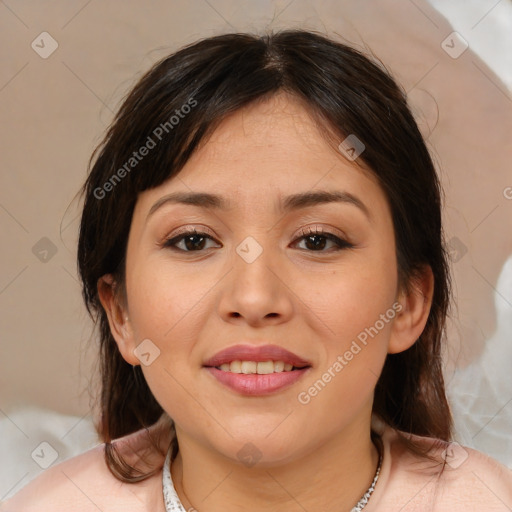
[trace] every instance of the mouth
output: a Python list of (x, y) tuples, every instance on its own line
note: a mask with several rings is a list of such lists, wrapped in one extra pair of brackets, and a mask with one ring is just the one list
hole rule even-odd
[(239, 345), (222, 350), (203, 363), (203, 367), (221, 384), (242, 395), (267, 395), (287, 388), (291, 386), (308, 373), (312, 366), (310, 362), (287, 350), (276, 345), (264, 345), (260, 346), (246, 345)]

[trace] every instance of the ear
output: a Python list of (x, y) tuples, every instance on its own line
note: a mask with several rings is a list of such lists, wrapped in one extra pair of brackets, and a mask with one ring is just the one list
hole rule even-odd
[(393, 323), (388, 349), (388, 353), (392, 354), (404, 351), (411, 347), (417, 340), (423, 331), (427, 321), (430, 311), (432, 302), (434, 286), (434, 277), (430, 266), (426, 265), (423, 269), (420, 275), (413, 278), (410, 284), (410, 291), (402, 290), (399, 294), (397, 301), (401, 306)]
[(120, 352), (125, 361), (134, 366), (141, 363), (134, 353), (135, 345), (135, 338), (126, 307), (120, 297), (117, 289), (118, 285), (111, 274), (106, 274), (99, 279), (97, 283), (97, 288), (100, 301), (107, 315), (111, 332), (118, 346)]

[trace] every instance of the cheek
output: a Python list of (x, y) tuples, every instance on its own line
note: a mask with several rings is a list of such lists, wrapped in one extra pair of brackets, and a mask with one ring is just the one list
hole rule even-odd
[[(334, 340), (335, 344), (345, 344), (349, 340), (354, 339), (360, 332), (374, 324), (393, 304), (396, 296), (397, 278), (396, 265), (393, 251), (389, 255), (382, 252), (375, 257), (371, 254), (363, 256), (355, 254), (347, 264), (331, 272), (316, 276), (313, 280), (310, 275), (296, 275), (294, 280), (298, 294), (311, 311), (315, 313), (317, 318), (321, 319), (327, 340)], [(315, 315), (309, 315), (310, 319), (314, 320)]]
[(208, 288), (207, 279), (201, 278), (202, 272), (194, 274), (181, 272), (166, 261), (152, 261), (138, 267), (133, 266), (131, 277), (132, 294), (129, 306), (134, 333), (138, 340), (149, 339), (154, 343), (157, 356), (149, 366), (141, 365), (144, 376), (155, 398), (178, 424), (186, 422), (188, 418), (194, 418), (200, 423), (205, 423), (207, 418), (200, 417), (199, 411), (194, 411), (194, 401), (189, 397), (200, 396), (200, 389), (196, 389), (196, 383), (191, 377), (191, 354), (195, 344), (201, 333), (202, 319), (201, 313), (205, 306), (205, 294)]
[(297, 397), (299, 403), (304, 406), (304, 414), (313, 417), (325, 418), (325, 422), (335, 426), (342, 425), (364, 408), (370, 407), (374, 390), (386, 358), (393, 321), (395, 316), (393, 287), (372, 281), (362, 281), (352, 278), (344, 281), (330, 296), (331, 302), (326, 302), (326, 312), (323, 316), (324, 322), (330, 329), (322, 339), (321, 360), (313, 376), (305, 383)]
[(321, 318), (323, 327), (322, 343), (319, 352), (321, 356), (318, 371), (309, 384), (312, 388), (302, 389), (305, 393), (303, 402), (316, 401), (315, 407), (324, 407), (328, 410), (338, 410), (340, 415), (345, 414), (336, 407), (345, 406), (350, 410), (357, 409), (370, 398), (385, 360), (393, 322), (397, 312), (393, 307), (396, 296), (397, 275), (394, 251), (390, 250), (368, 255), (364, 258), (353, 258), (353, 264), (321, 278), (312, 288), (310, 279), (301, 283), (305, 294), (308, 286), (315, 291), (309, 294), (308, 307), (317, 314), (310, 315), (310, 319)]
[(187, 335), (188, 329), (196, 324), (194, 320), (201, 308), (201, 302), (208, 288), (212, 286), (206, 272), (180, 272), (180, 267), (174, 267), (161, 259), (147, 262), (143, 265), (133, 266), (127, 285), (130, 299), (129, 308), (134, 330), (139, 338), (144, 337), (154, 338), (157, 344), (165, 344), (170, 339), (175, 337), (174, 332)]
[[(164, 258), (154, 258), (142, 265), (133, 264), (127, 286), (131, 288), (129, 308), (136, 345), (147, 338), (155, 345), (149, 345), (156, 356), (149, 366), (141, 365), (144, 376), (155, 398), (173, 418), (177, 423), (200, 414), (190, 397), (202, 395), (196, 379), (191, 379), (194, 363), (193, 350), (202, 332), (206, 318), (205, 311), (211, 311), (208, 292), (218, 280), (213, 273), (201, 271), (193, 272), (188, 269), (180, 269), (178, 265), (172, 265)], [(201, 417), (199, 423), (205, 423), (209, 419)]]

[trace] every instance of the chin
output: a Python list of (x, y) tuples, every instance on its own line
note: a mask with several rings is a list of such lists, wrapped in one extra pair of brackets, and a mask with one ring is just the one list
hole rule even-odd
[(280, 466), (291, 462), (300, 456), (301, 448), (297, 443), (293, 441), (297, 437), (294, 435), (282, 436), (270, 438), (267, 433), (260, 435), (242, 435), (231, 438), (225, 440), (227, 445), (221, 446), (218, 445), (218, 438), (213, 440), (212, 448), (223, 454), (227, 458), (249, 469), (254, 468), (259, 469), (270, 468)]

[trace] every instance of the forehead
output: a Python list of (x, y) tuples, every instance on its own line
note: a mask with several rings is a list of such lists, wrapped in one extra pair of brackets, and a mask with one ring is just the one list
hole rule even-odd
[[(320, 135), (318, 126), (311, 114), (310, 110), (303, 101), (286, 93), (281, 92), (273, 96), (261, 99), (240, 109), (224, 119), (206, 143), (220, 147), (241, 138), (254, 145), (268, 147), (278, 145), (284, 136), (299, 143), (314, 147), (323, 139)], [(316, 147), (320, 150), (324, 145)]]
[(281, 93), (249, 105), (233, 113), (221, 121), (209, 138), (205, 139), (192, 155), (180, 172), (155, 189), (148, 190), (140, 194), (135, 211), (149, 211), (159, 198), (172, 192), (209, 192), (226, 198), (228, 203), (239, 209), (277, 211), (276, 207), (284, 196), (316, 190), (340, 191), (365, 198), (379, 216), (387, 208), (384, 194), (372, 172), (349, 160), (338, 150), (336, 138), (325, 136), (329, 128), (318, 125), (319, 121), (302, 102), (287, 94)]
[(327, 125), (320, 125), (318, 120), (303, 102), (285, 93), (281, 93), (238, 110), (223, 120), (209, 138), (205, 140), (192, 156), (179, 174), (179, 179), (187, 183), (197, 184), (206, 182), (219, 189), (226, 185), (250, 187), (258, 182), (261, 186), (266, 184), (274, 190), (291, 185), (310, 189), (321, 180), (321, 185), (333, 184), (342, 172), (345, 183), (352, 182), (377, 182), (372, 172), (360, 165), (346, 159), (337, 148), (337, 137)]

